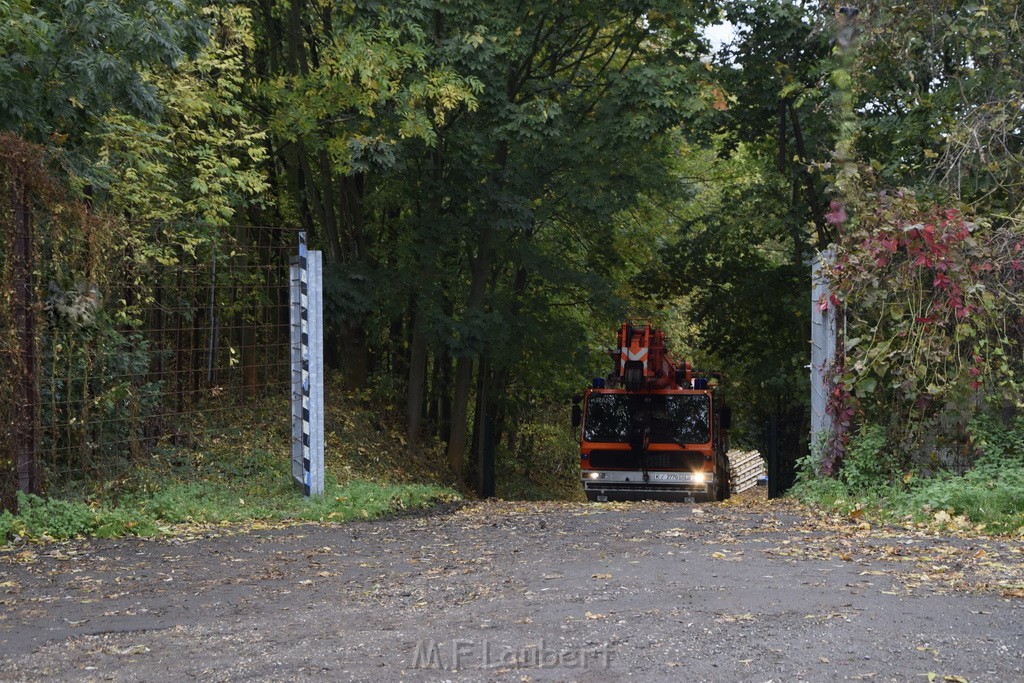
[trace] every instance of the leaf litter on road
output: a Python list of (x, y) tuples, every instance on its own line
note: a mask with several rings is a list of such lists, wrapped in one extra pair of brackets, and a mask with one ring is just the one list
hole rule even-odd
[[(235, 607), (215, 605), (235, 585), (273, 605), (290, 591), (324, 601), (395, 624), (445, 623), (449, 615), (475, 610), (495, 620), (489, 628), (551, 628), (543, 610), (558, 609), (569, 634), (579, 625), (625, 633), (661, 618), (658, 610), (630, 611), (615, 608), (621, 596), (653, 590), (676, 628), (699, 629), (757, 628), (772, 633), (779, 616), (738, 604), (716, 604), (715, 610), (695, 611), (694, 595), (730, 597), (723, 576), (754, 570), (751, 583), (792, 583), (788, 573), (812, 566), (812, 572), (846, 566), (842, 582), (830, 582), (828, 573), (804, 575), (796, 582), (826, 592), (865, 592), (906, 595), (925, 593), (987, 593), (1011, 599), (1024, 597), (1023, 551), (1019, 539), (951, 534), (937, 530), (873, 525), (864, 529), (862, 516), (817, 514), (790, 501), (755, 500), (746, 506), (739, 498), (695, 508), (662, 503), (610, 504), (484, 501), (472, 503), (438, 517), (397, 519), (350, 525), (276, 525), (248, 534), (235, 527), (228, 533), (151, 541), (75, 541), (24, 546), (0, 553), (0, 579), (5, 616), (14, 629), (60, 621), (65, 638), (118, 625), (124, 619), (146, 617), (135, 602), (192, 595), (212, 606), (194, 612), (212, 619), (229, 619)], [(858, 627), (859, 610), (835, 604), (794, 612), (794, 619), (817, 629)], [(114, 642), (123, 659), (147, 660), (153, 653), (130, 650), (138, 645), (158, 651), (152, 640), (125, 637)], [(672, 571), (645, 579), (645, 566), (659, 556)], [(67, 596), (57, 614), (45, 613), (54, 589)], [(507, 595), (516, 595), (516, 608), (492, 610)], [(692, 574), (699, 561), (722, 576)], [(849, 677), (872, 678), (872, 670), (847, 669)], [(302, 611), (285, 602), (275, 614)], [(20, 662), (44, 661), (47, 650)], [(822, 655), (833, 665), (840, 659), (829, 650)], [(595, 515), (600, 516), (600, 534), (594, 534)], [(777, 562), (768, 572), (760, 559)], [(534, 559), (520, 564), (521, 554)]]

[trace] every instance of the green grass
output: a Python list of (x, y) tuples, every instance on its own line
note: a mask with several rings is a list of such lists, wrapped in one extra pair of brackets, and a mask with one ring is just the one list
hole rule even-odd
[(861, 432), (871, 437), (860, 441), (852, 440), (851, 457), (838, 478), (811, 477), (805, 468), (789, 495), (804, 503), (846, 514), (856, 510), (881, 522), (921, 525), (948, 529), (1010, 535), (1024, 535), (1024, 419), (1018, 419), (1014, 425), (1002, 426), (991, 419), (979, 418), (971, 424), (971, 437), (980, 454), (971, 469), (961, 476), (945, 471), (925, 478), (912, 473), (901, 476), (895, 475), (872, 463), (887, 465), (883, 444), (869, 432)]
[(354, 481), (343, 484), (331, 481), (321, 496), (305, 498), (286, 481), (276, 493), (243, 497), (240, 490), (216, 485), (207, 482), (173, 483), (148, 495), (135, 494), (126, 496), (115, 505), (97, 505), (83, 502), (19, 495), (17, 515), (6, 511), (0, 515), (0, 538), (42, 540), (90, 537), (157, 536), (187, 530), (193, 525), (292, 520), (342, 522), (358, 519), (370, 519), (397, 512), (427, 508), (460, 499), (455, 491), (434, 485), (416, 484), (386, 484), (364, 481)]
[(959, 530), (972, 530), (1001, 535), (1024, 535), (1024, 468), (1009, 467), (997, 478), (973, 471), (961, 477), (947, 474), (902, 485), (895, 484), (867, 489), (856, 489), (836, 479), (822, 479), (800, 483), (787, 494), (803, 503), (844, 514), (858, 510), (876, 521), (893, 524), (912, 524)]
[(191, 526), (230, 523), (276, 522), (284, 520), (342, 522), (425, 508), (460, 499), (459, 493), (443, 484), (443, 454), (405, 447), (396, 431), (378, 429), (380, 407), (341, 397), (333, 408), (341, 418), (329, 421), (324, 495), (306, 499), (291, 481), (287, 413), (282, 420), (280, 406), (272, 402), (254, 404), (219, 416), (219, 424), (209, 423), (199, 415), (189, 427), (190, 446), (163, 446), (142, 462), (123, 467), (121, 476), (64, 481), (44, 498), (20, 495), (16, 512), (0, 512), (0, 544), (16, 538), (38, 540), (86, 537), (152, 536), (187, 531)]

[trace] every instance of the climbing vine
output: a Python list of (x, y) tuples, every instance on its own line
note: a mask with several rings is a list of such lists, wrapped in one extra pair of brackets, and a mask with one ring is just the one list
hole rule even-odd
[(1020, 327), (1024, 319), (1024, 237), (1004, 227), (993, 227), (976, 220), (958, 208), (924, 204), (909, 190), (879, 192), (871, 198), (873, 205), (858, 208), (856, 220), (849, 222), (831, 275), (837, 300), (818, 303), (822, 307), (842, 302), (846, 313), (845, 368), (835, 387), (834, 408), (845, 418), (890, 426), (890, 444), (908, 460), (924, 457), (947, 466), (967, 466), (973, 457), (966, 431), (967, 422), (979, 411), (998, 410), (1013, 403), (1020, 390), (1022, 337)]

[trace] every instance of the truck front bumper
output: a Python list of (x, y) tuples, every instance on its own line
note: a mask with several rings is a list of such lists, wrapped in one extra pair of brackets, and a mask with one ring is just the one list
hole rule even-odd
[(590, 500), (658, 500), (696, 502), (710, 499), (715, 486), (714, 473), (702, 472), (622, 471), (584, 470), (582, 476), (583, 488)]

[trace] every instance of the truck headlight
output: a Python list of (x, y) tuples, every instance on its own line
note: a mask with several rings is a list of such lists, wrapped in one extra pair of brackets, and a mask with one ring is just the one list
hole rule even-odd
[(600, 478), (600, 473), (598, 472), (591, 472), (586, 476), (591, 479), (596, 479)]
[(693, 474), (692, 480), (694, 483), (703, 484), (706, 480), (706, 476), (704, 472), (697, 472)]

